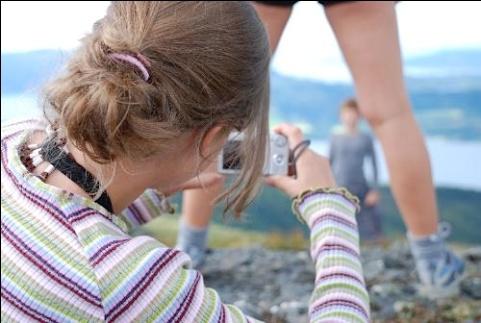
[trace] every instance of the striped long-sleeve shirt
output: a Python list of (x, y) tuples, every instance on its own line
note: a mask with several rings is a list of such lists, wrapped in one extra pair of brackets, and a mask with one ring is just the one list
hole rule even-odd
[[(188, 269), (189, 257), (181, 251), (167, 247), (155, 239), (145, 236), (132, 237), (128, 233), (129, 227), (143, 223), (159, 213), (157, 196), (149, 190), (120, 215), (113, 215), (91, 200), (46, 184), (27, 172), (20, 160), (17, 148), (27, 138), (30, 131), (42, 127), (38, 122), (23, 122), (2, 127), (1, 154), (1, 322), (65, 322), (80, 321), (99, 322), (103, 321), (182, 322), (254, 322), (254, 318), (247, 317), (235, 306), (223, 304), (216, 291), (205, 287), (200, 272)], [(326, 194), (318, 194), (306, 199), (300, 206), (300, 211), (311, 229), (311, 254), (316, 266), (316, 278), (310, 306), (310, 321), (343, 321), (364, 322), (369, 320), (368, 296), (365, 288), (359, 256), (358, 237), (353, 205), (341, 196)]]

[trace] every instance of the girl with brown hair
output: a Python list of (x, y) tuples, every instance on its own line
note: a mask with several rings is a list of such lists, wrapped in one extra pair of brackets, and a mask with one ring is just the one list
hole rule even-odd
[[(254, 196), (261, 182), (268, 134), (268, 81), (269, 47), (265, 30), (249, 2), (119, 2), (111, 3), (105, 17), (98, 21), (70, 59), (63, 74), (47, 87), (45, 95), (47, 121), (31, 120), (2, 127), (2, 187), (1, 218), (2, 266), (1, 307), (2, 321), (61, 321), (153, 321), (162, 322), (253, 321), (233, 306), (223, 304), (215, 291), (204, 287), (201, 273), (188, 269), (190, 259), (185, 253), (168, 247), (147, 236), (131, 237), (128, 229), (161, 213), (161, 197), (181, 190), (215, 182), (216, 175), (201, 174), (218, 154), (232, 130), (244, 132), (244, 147), (241, 153), (243, 167), (237, 179), (224, 195), (228, 209), (238, 215)], [(317, 274), (310, 309), (311, 321), (336, 320), (369, 321), (368, 299), (359, 259), (358, 236), (354, 215), (357, 199), (344, 190), (336, 188), (326, 159), (307, 149), (297, 161), (298, 178), (281, 176), (268, 178), (269, 183), (294, 198), (293, 208), (298, 217), (310, 227), (312, 232), (311, 254), (316, 264)], [(283, 125), (276, 130), (287, 136), (291, 148), (302, 141), (302, 132), (288, 125)]]

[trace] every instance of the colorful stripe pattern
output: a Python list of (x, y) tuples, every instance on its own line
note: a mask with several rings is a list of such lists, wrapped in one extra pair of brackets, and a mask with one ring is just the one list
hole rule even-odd
[(319, 193), (305, 198), (298, 208), (311, 230), (311, 257), (315, 260), (316, 272), (315, 288), (312, 295), (309, 310), (311, 322), (337, 321), (348, 322), (369, 322), (369, 299), (362, 273), (362, 268), (360, 260), (359, 238), (355, 216), (355, 206), (343, 196), (330, 194), (323, 194)]
[[(157, 195), (148, 191), (119, 216), (112, 215), (92, 201), (45, 184), (27, 173), (20, 161), (16, 149), (30, 130), (42, 128), (38, 122), (31, 121), (2, 128), (1, 154), (1, 306), (2, 322), (24, 322), (28, 321), (51, 322), (83, 321), (96, 322), (108, 321), (133, 322), (254, 322), (255, 320), (242, 314), (239, 309), (231, 305), (224, 305), (215, 291), (204, 286), (202, 277), (197, 271), (186, 269), (190, 260), (187, 255), (175, 249), (169, 248), (147, 236), (132, 237), (127, 234), (127, 229), (145, 222), (159, 213)], [(358, 237), (352, 207), (348, 201), (331, 196), (316, 196), (305, 201), (301, 206), (303, 214), (312, 226), (312, 253), (317, 265), (316, 289), (313, 294), (310, 310), (312, 321), (333, 320), (368, 321), (368, 302), (359, 261)]]

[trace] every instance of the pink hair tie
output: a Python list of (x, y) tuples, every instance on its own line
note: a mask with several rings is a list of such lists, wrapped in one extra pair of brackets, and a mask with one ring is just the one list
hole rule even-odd
[(139, 54), (135, 55), (131, 54), (119, 53), (111, 53), (107, 56), (115, 60), (123, 61), (135, 66), (142, 74), (144, 80), (147, 81), (150, 79), (150, 74), (146, 66), (150, 66), (147, 59), (143, 56)]

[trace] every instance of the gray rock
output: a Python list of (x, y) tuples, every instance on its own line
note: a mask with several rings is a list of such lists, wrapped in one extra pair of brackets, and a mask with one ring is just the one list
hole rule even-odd
[(403, 301), (396, 301), (393, 306), (393, 308), (396, 313), (407, 312), (411, 312), (414, 310), (415, 306), (415, 304), (411, 302)]
[(385, 267), (384, 263), (382, 259), (376, 259), (378, 260), (373, 260), (363, 264), (364, 275), (366, 280), (369, 282), (374, 281), (380, 277), (383, 272), (385, 268)]
[[(481, 299), (481, 276), (476, 276), (472, 277), (468, 277), (463, 280), (461, 284), (461, 288), (464, 293), (471, 297), (475, 299)], [(481, 308), (481, 303), (480, 306)]]
[(388, 254), (384, 256), (384, 261), (386, 269), (387, 268), (400, 269), (404, 269), (412, 267), (414, 263), (411, 258), (401, 254), (397, 253), (398, 254)]
[[(202, 271), (206, 286), (214, 288), (220, 295), (223, 302), (236, 305), (247, 314), (270, 323), (287, 322), (307, 322), (309, 300), (313, 289), (315, 276), (314, 266), (307, 252), (274, 251), (257, 247), (245, 249), (223, 249), (213, 250), (208, 256)], [(453, 321), (472, 322), (481, 321), (481, 276), (477, 266), (481, 265), (476, 248), (471, 248), (464, 253), (468, 274), (461, 284), (462, 296), (447, 300), (443, 303), (432, 301), (419, 296), (416, 288), (417, 280), (412, 259), (408, 246), (404, 243), (395, 243), (387, 247), (370, 247), (362, 250), (363, 266), (370, 295), (372, 320), (376, 322), (396, 321), (405, 322), (419, 321), (428, 322), (438, 322)]]
[(247, 315), (254, 317), (261, 317), (261, 312), (259, 307), (257, 307), (250, 303), (245, 300), (242, 299), (235, 302), (232, 304), (240, 308), (241, 310), (242, 311)]
[(466, 260), (477, 263), (477, 262), (481, 262), (481, 246), (477, 246), (479, 247), (474, 247), (470, 248), (463, 253), (463, 256)]

